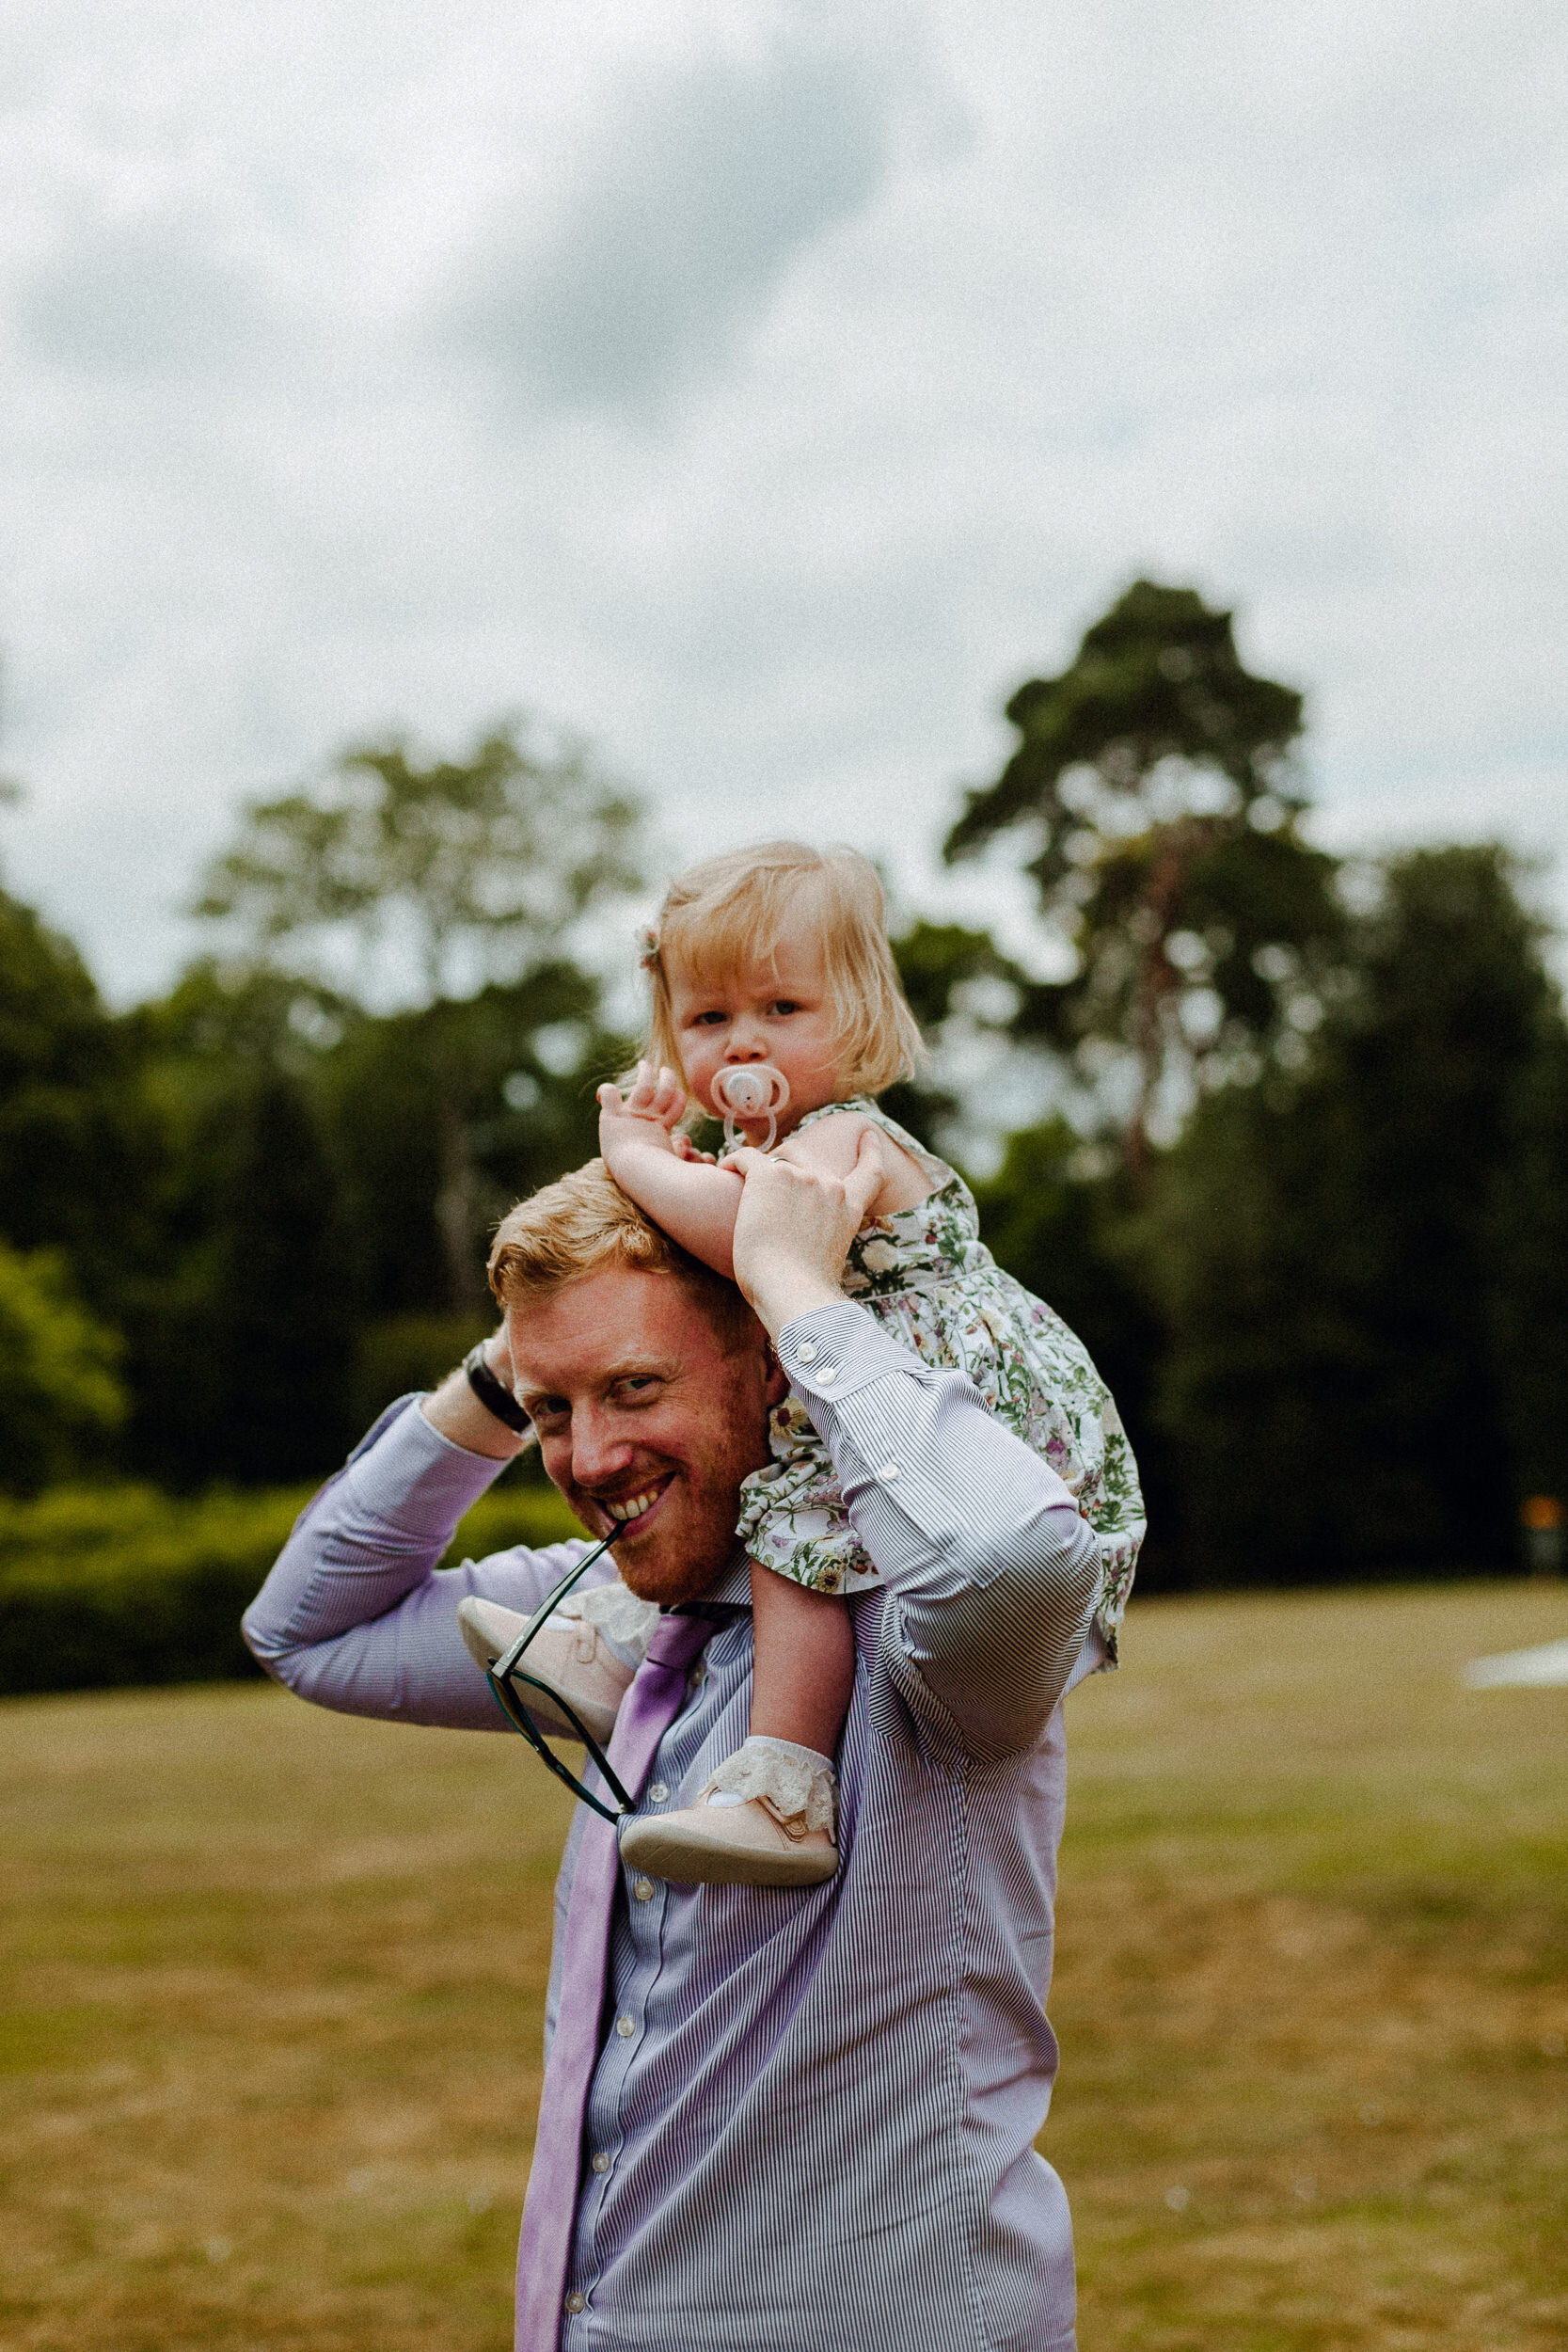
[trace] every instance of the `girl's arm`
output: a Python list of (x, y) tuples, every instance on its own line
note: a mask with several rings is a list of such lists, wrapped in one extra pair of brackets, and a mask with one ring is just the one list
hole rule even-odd
[(639, 1064), (636, 1081), (625, 1100), (614, 1084), (600, 1087), (600, 1151), (611, 1177), (646, 1215), (684, 1248), (726, 1278), (733, 1279), (733, 1235), (743, 1181), (736, 1171), (687, 1154), (673, 1132), (685, 1105), (685, 1095), (673, 1073), (664, 1069), (656, 1079), (645, 1064)]
[[(615, 1182), (678, 1244), (728, 1278), (733, 1279), (733, 1235), (743, 1183), (735, 1171), (685, 1154), (673, 1131), (686, 1102), (674, 1074), (665, 1069), (657, 1078), (640, 1063), (636, 1082), (625, 1102), (613, 1085), (599, 1089), (601, 1152)], [(854, 1168), (867, 1120), (855, 1111), (816, 1120), (806, 1134), (782, 1143), (776, 1156), (841, 1179)], [(911, 1156), (878, 1130), (884, 1178), (872, 1202), (871, 1215), (880, 1216), (916, 1205), (929, 1194), (929, 1182)]]

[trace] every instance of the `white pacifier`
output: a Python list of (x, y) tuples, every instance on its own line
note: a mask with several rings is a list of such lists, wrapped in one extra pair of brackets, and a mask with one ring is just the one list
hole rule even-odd
[(771, 1149), (777, 1135), (777, 1115), (786, 1107), (791, 1090), (784, 1074), (770, 1063), (723, 1065), (711, 1081), (710, 1093), (714, 1104), (723, 1115), (726, 1149), (733, 1148), (739, 1142), (749, 1140), (740, 1134), (738, 1121), (755, 1122), (767, 1118), (768, 1133), (762, 1150)]

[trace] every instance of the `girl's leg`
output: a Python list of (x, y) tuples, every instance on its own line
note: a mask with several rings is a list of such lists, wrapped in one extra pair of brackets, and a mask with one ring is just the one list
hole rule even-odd
[(751, 1570), (753, 1616), (753, 1683), (750, 1726), (752, 1735), (783, 1739), (832, 1758), (852, 1697), (855, 1665), (854, 1629), (844, 1599), (813, 1591), (753, 1562)]
[(694, 1804), (672, 1813), (646, 1808), (620, 1825), (620, 1853), (628, 1866), (680, 1883), (802, 1886), (821, 1884), (835, 1875), (839, 1859), (834, 1836), (835, 1782), (832, 1760), (852, 1695), (855, 1658), (852, 1621), (844, 1600), (812, 1591), (753, 1563), (753, 1676), (750, 1737), (719, 1766)]

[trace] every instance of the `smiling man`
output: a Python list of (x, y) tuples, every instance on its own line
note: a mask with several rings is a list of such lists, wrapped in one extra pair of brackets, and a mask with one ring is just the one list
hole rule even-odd
[(610, 1756), (643, 1819), (697, 1788), (746, 1728), (752, 1682), (748, 1578), (734, 1537), (740, 1480), (768, 1461), (768, 1410), (790, 1384), (830, 1447), (855, 1525), (885, 1582), (856, 1604), (858, 1671), (840, 1757), (840, 1870), (811, 1889), (668, 1885), (625, 1866), (611, 1827), (578, 1805), (561, 1870), (539, 2133), (518, 2260), (517, 2346), (534, 2352), (1071, 2352), (1075, 2332), (1071, 2233), (1061, 2183), (1032, 2147), (1048, 2105), (1057, 2055), (1045, 2012), (1064, 1774), (1060, 1699), (1103, 1656), (1092, 1629), (1100, 1549), (1059, 1478), (990, 1416), (962, 1374), (930, 1370), (839, 1291), (847, 1248), (882, 1176), (874, 1139), (844, 1179), (749, 1152), (734, 1248), (737, 1292), (679, 1253), (593, 1164), (512, 1212), (493, 1259), (507, 1316), (483, 1364), (390, 1409), (303, 1517), (245, 1624), (256, 1656), (299, 1695), (348, 1711), (491, 1731), (502, 1724), (458, 1624), (465, 1599), (531, 1613), (583, 1549), (579, 1542), (436, 1569), (458, 1520), (519, 1446), (517, 1395), (535, 1414), (547, 1470), (588, 1525), (610, 1535), (622, 1578), (662, 1614), (621, 1708)]

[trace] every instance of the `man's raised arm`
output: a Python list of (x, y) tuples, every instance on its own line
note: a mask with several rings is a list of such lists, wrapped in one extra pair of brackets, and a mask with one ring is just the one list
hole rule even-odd
[(302, 1515), (243, 1624), (246, 1642), (266, 1671), (304, 1699), (341, 1711), (458, 1728), (505, 1729), (505, 1723), (464, 1645), (456, 1618), (457, 1602), (472, 1592), (529, 1613), (584, 1548), (579, 1542), (506, 1552), (444, 1571), (436, 1568), (459, 1521), (524, 1443), (480, 1405), (461, 1372), (421, 1403), (407, 1398), (388, 1409)]
[(892, 1590), (890, 1633), (976, 1753), (991, 1756), (1023, 1749), (1039, 1738), (1083, 1654), (1101, 1581), (1100, 1547), (1061, 1478), (992, 1416), (965, 1375), (931, 1369), (891, 1339), (864, 1309), (845, 1300), (837, 1284), (848, 1244), (881, 1175), (873, 1134), (866, 1136), (861, 1168), (842, 1184), (752, 1152), (736, 1157), (747, 1182), (736, 1235), (736, 1278), (773, 1338), (781, 1361), (832, 1454), (855, 1530)]

